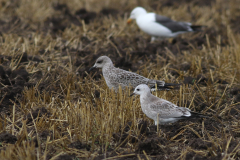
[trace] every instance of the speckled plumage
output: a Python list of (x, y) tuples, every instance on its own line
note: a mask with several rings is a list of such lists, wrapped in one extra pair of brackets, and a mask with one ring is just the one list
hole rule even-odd
[(166, 100), (157, 97), (151, 94), (150, 89), (147, 85), (143, 84), (141, 84), (136, 87), (133, 93), (133, 94), (137, 94), (140, 95), (140, 101), (142, 110), (146, 115), (148, 117), (154, 120), (155, 121), (155, 125), (157, 125), (157, 119), (159, 119), (158, 124), (162, 124), (171, 123), (175, 122), (181, 119), (191, 118), (206, 117), (206, 116), (193, 112), (192, 113), (190, 109), (183, 107), (179, 107), (172, 103)]
[(138, 74), (121, 69), (114, 67), (114, 66), (110, 58), (106, 56), (100, 56), (96, 61), (96, 62), (92, 68), (102, 68), (102, 72), (104, 77), (107, 84), (110, 89), (113, 88), (116, 90), (114, 91), (118, 91), (119, 85), (123, 88), (127, 87), (125, 86), (130, 86), (134, 87), (134, 88), (140, 84), (147, 84), (154, 87), (156, 83), (159, 90), (161, 90), (172, 89), (169, 87), (173, 86), (177, 86), (179, 84), (167, 84), (163, 81), (149, 79)]

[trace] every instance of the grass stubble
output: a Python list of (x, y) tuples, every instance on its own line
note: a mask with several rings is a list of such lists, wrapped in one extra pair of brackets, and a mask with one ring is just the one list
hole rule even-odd
[[(3, 1), (0, 10), (0, 17), (4, 21), (14, 16), (20, 17), (19, 21), (10, 28), (1, 27), (0, 48), (1, 55), (13, 57), (7, 63), (12, 71), (24, 67), (30, 75), (29, 82), (35, 84), (31, 87), (25, 87), (21, 95), (12, 100), (8, 114), (2, 111), (0, 125), (1, 133), (9, 133), (17, 137), (17, 141), (13, 144), (0, 142), (0, 159), (22, 159), (26, 160), (41, 159), (56, 159), (63, 155), (73, 155), (73, 159), (123, 159), (128, 157), (138, 159), (155, 159), (160, 157), (166, 159), (186, 159), (197, 155), (206, 159), (217, 157), (221, 159), (239, 159), (240, 155), (239, 138), (239, 101), (229, 93), (231, 89), (239, 87), (240, 73), (240, 36), (230, 22), (240, 16), (240, 12), (235, 1), (213, 1), (211, 6), (200, 6), (184, 2), (178, 7), (164, 6), (160, 9), (162, 3), (139, 1), (110, 1), (104, 0), (100, 2), (94, 0), (90, 1), (60, 1), (59, 4), (65, 4), (70, 8), (72, 13), (81, 8), (85, 8), (89, 11), (99, 12), (103, 8), (115, 8), (120, 11), (116, 6), (121, 6), (123, 10), (114, 16), (100, 16), (94, 19), (88, 24), (79, 18), (80, 26), (71, 24), (62, 31), (54, 34), (44, 29), (44, 21), (49, 17), (62, 15), (62, 11), (54, 10), (52, 6), (57, 5), (57, 1), (52, 0), (36, 1), (22, 0), (20, 1)], [(147, 132), (142, 133), (141, 122), (147, 123), (146, 131), (153, 127), (153, 122), (142, 113), (138, 97), (129, 97), (132, 90), (116, 93), (108, 88), (103, 78), (99, 75), (100, 71), (88, 73), (86, 68), (91, 66), (98, 56), (102, 54), (117, 58), (130, 59), (137, 72), (144, 76), (151, 78), (162, 79), (168, 82), (175, 82), (182, 83), (185, 77), (196, 77), (201, 74), (206, 78), (205, 85), (200, 84), (201, 79), (193, 79), (192, 83), (181, 86), (179, 90), (155, 92), (154, 94), (174, 103), (211, 116), (211, 120), (208, 119), (190, 122), (177, 122), (178, 130), (169, 135), (169, 129), (166, 133), (163, 127), (156, 128), (152, 138), (164, 139), (166, 143), (157, 143), (158, 148), (162, 149), (162, 153), (152, 154), (145, 149), (139, 151), (140, 143), (148, 140)], [(210, 35), (205, 36), (206, 32), (181, 35), (182, 39), (196, 40), (197, 36), (204, 37), (204, 43), (201, 47), (189, 43), (190, 48), (183, 50), (179, 49), (179, 54), (175, 54), (168, 48), (163, 48), (166, 57), (159, 53), (159, 48), (154, 54), (155, 62), (151, 56), (137, 56), (131, 54), (149, 46), (156, 47), (160, 42), (149, 44), (150, 37), (138, 30), (135, 24), (127, 26), (126, 21), (129, 12), (137, 5), (142, 5), (151, 11), (151, 6), (156, 5), (157, 13), (180, 20), (192, 21), (196, 24), (202, 24), (214, 29), (215, 37)], [(21, 62), (25, 52), (32, 56), (39, 56), (43, 61), (37, 64), (33, 61)], [(189, 144), (196, 139), (211, 145), (196, 149)], [(188, 70), (180, 70), (182, 64), (190, 64)], [(42, 78), (32, 76), (41, 70)], [(226, 84), (217, 83), (218, 78), (229, 83)], [(1, 91), (1, 104), (5, 97), (5, 93)], [(70, 146), (76, 142), (80, 144), (80, 148)], [(236, 110), (236, 116), (229, 113), (234, 109)], [(179, 76), (172, 75), (170, 71), (176, 72)], [(210, 130), (211, 122), (215, 122)], [(120, 135), (118, 139), (113, 135)], [(89, 53), (82, 56), (83, 52)], [(43, 53), (38, 52), (43, 49)], [(121, 139), (124, 134), (125, 138)]]

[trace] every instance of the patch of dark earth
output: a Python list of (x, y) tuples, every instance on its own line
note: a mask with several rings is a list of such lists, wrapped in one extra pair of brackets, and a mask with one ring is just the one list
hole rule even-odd
[[(60, 48), (56, 47), (55, 50), (61, 50), (64, 55), (68, 49), (75, 60), (74, 65), (78, 67), (80, 63), (82, 66), (78, 71), (81, 76), (86, 76), (85, 72), (95, 61), (98, 57), (107, 53), (111, 53), (112, 56), (110, 57), (115, 63), (117, 67), (120, 66), (124, 69), (131, 69), (132, 71), (136, 71), (139, 65), (130, 65), (135, 60), (147, 58), (151, 60), (151, 62), (156, 62), (156, 55), (162, 56), (167, 64), (169, 57), (167, 54), (167, 49), (170, 51), (176, 56), (186, 50), (190, 51), (194, 48), (197, 49), (201, 49), (203, 45), (207, 46), (206, 37), (208, 34), (209, 42), (214, 44), (218, 42), (216, 38), (221, 32), (222, 37), (221, 46), (229, 44), (227, 40), (227, 35), (222, 34), (226, 30), (226, 26), (222, 26), (220, 31), (213, 28), (207, 28), (199, 33), (195, 33), (199, 36), (194, 36), (194, 38), (184, 39), (180, 37), (174, 38), (170, 43), (168, 40), (155, 42), (157, 43), (150, 44), (148, 38), (147, 40), (139, 36), (131, 37), (133, 38), (125, 37), (112, 37), (110, 38), (114, 45), (118, 48), (118, 52), (114, 47), (109, 44), (109, 46), (103, 49), (101, 49), (94, 55), (88, 53), (93, 53), (92, 49), (81, 51), (67, 47)], [(106, 16), (110, 15), (114, 16), (119, 15), (123, 15), (125, 11), (121, 11), (109, 8), (104, 8), (98, 13), (88, 11), (84, 8), (80, 8), (73, 15), (70, 10), (66, 4), (54, 4), (53, 6), (54, 10), (58, 11), (62, 14), (57, 14), (52, 16), (45, 20), (43, 27), (40, 29), (42, 32), (46, 32), (50, 31), (53, 37), (57, 35), (60, 36), (62, 31), (71, 26), (71, 24), (79, 26), (81, 25), (80, 20), (84, 20), (86, 24), (90, 24), (96, 18), (100, 19)], [(9, 32), (6, 28), (17, 27), (15, 26), (8, 26), (12, 24), (18, 24), (14, 21), (16, 21), (21, 24), (26, 22), (21, 22), (20, 18), (13, 18), (13, 21), (4, 22), (2, 19), (1, 23), (4, 25), (0, 28), (0, 32), (6, 33)], [(132, 56), (130, 60), (126, 58), (123, 64), (123, 60), (118, 60), (119, 53), (123, 56), (121, 57), (126, 57), (126, 53), (125, 48), (129, 47), (129, 43), (135, 49), (131, 53)], [(80, 37), (84, 46), (96, 40), (89, 40), (85, 37)], [(30, 32), (36, 32), (28, 27), (25, 30), (29, 29)], [(186, 2), (179, 2), (175, 1), (171, 4), (182, 3)], [(209, 0), (208, 3), (204, 1), (203, 4), (209, 5)], [(24, 25), (31, 26), (29, 23)], [(99, 77), (98, 73), (95, 77)], [(192, 2), (197, 4), (197, 1)], [(25, 60), (23, 56), (22, 61)], [(138, 45), (140, 42), (142, 45)], [(44, 50), (43, 48), (40, 52)], [(68, 63), (67, 61), (64, 63)]]
[[(197, 119), (189, 121), (180, 121), (172, 124), (166, 125), (159, 125), (159, 131), (157, 131), (157, 126), (149, 124), (150, 123), (146, 121), (142, 121), (137, 125), (140, 131), (140, 135), (135, 135), (130, 132), (132, 126), (132, 122), (128, 122), (118, 133), (113, 133), (113, 139), (116, 144), (116, 147), (125, 148), (130, 144), (135, 145), (134, 152), (127, 152), (121, 153), (121, 156), (126, 155), (126, 157), (118, 158), (116, 159), (137, 159), (140, 155), (144, 155), (144, 152), (153, 159), (171, 159), (179, 157), (181, 152), (182, 148), (187, 146), (194, 150), (209, 151), (208, 154), (204, 156), (195, 152), (188, 152), (185, 156), (189, 158), (194, 159), (194, 157), (198, 159), (211, 159), (216, 160), (220, 158), (221, 159), (223, 155), (221, 154), (223, 149), (221, 146), (226, 146), (227, 142), (227, 139), (221, 142), (220, 147), (216, 146), (214, 141), (207, 140), (203, 140), (202, 127), (202, 121), (204, 121), (204, 126), (211, 136), (223, 137), (223, 135), (217, 131), (224, 127), (216, 121), (212, 119), (207, 120)], [(105, 158), (116, 157), (118, 154), (114, 151), (114, 147), (110, 148), (104, 153), (100, 151), (98, 156), (95, 157), (95, 159), (101, 159)], [(238, 144), (238, 142), (234, 140), (230, 142), (229, 148), (228, 148), (230, 152), (233, 151)], [(80, 149), (84, 149), (81, 147), (84, 146), (86, 150), (88, 145), (82, 145), (81, 142), (77, 142), (80, 144)], [(171, 147), (173, 142), (175, 147)], [(215, 151), (215, 155), (211, 154)], [(143, 156), (145, 160), (148, 158)], [(228, 132), (224, 134), (230, 134)]]

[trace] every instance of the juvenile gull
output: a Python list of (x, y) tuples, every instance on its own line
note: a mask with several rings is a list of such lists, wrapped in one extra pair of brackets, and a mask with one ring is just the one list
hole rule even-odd
[(153, 13), (147, 13), (147, 12), (144, 8), (140, 7), (137, 7), (133, 9), (127, 22), (129, 23), (134, 19), (136, 19), (136, 22), (139, 28), (144, 32), (152, 36), (151, 41), (153, 41), (157, 38), (156, 37), (166, 38), (175, 37), (180, 34), (183, 33), (187, 32), (200, 31), (203, 26), (195, 26), (188, 22), (181, 22), (175, 21), (167, 17), (163, 16)]
[(157, 125), (157, 120), (159, 120), (159, 124), (163, 124), (172, 123), (177, 121), (181, 119), (200, 118), (207, 118), (207, 116), (205, 116), (199, 113), (193, 112), (189, 109), (184, 107), (179, 107), (176, 105), (166, 100), (157, 97), (151, 94), (150, 89), (147, 85), (143, 84), (141, 84), (136, 87), (134, 91), (131, 95), (135, 94), (140, 95), (140, 101), (142, 110), (147, 116), (155, 121), (155, 125)]
[(119, 86), (119, 85), (123, 88), (130, 85), (135, 88), (137, 86), (140, 84), (147, 84), (151, 86), (153, 86), (151, 90), (155, 90), (155, 85), (157, 85), (158, 90), (167, 90), (172, 89), (180, 84), (166, 83), (163, 81), (149, 79), (138, 74), (121, 69), (117, 68), (115, 68), (110, 58), (106, 56), (100, 56), (96, 61), (93, 67), (92, 67), (88, 70), (90, 71), (95, 68), (102, 68), (102, 70), (103, 76), (106, 82), (106, 83), (110, 89), (113, 88), (117, 93)]

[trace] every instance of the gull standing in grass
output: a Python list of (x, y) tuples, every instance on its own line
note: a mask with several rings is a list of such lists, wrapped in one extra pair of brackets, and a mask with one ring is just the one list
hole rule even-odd
[(177, 121), (181, 119), (200, 118), (207, 118), (207, 116), (205, 116), (199, 113), (193, 112), (189, 109), (184, 107), (179, 107), (176, 105), (166, 100), (157, 97), (151, 94), (150, 89), (146, 84), (139, 84), (135, 89), (131, 96), (136, 94), (141, 96), (140, 97), (140, 101), (142, 110), (147, 116), (155, 121), (155, 125), (159, 124), (163, 124), (172, 123)]
[(151, 41), (152, 43), (156, 38), (157, 37), (166, 38), (175, 37), (180, 34), (182, 33), (189, 32), (197, 31), (201, 31), (202, 26), (195, 26), (188, 22), (181, 22), (175, 21), (167, 17), (163, 16), (153, 13), (147, 13), (147, 12), (144, 8), (140, 7), (137, 7), (133, 9), (127, 22), (129, 23), (134, 19), (136, 19), (136, 22), (139, 28), (144, 32), (152, 36)]
[(117, 92), (120, 85), (123, 88), (127, 87), (125, 86), (130, 86), (134, 87), (134, 88), (140, 84), (148, 84), (152, 86), (152, 90), (155, 90), (155, 86), (157, 86), (157, 89), (160, 90), (167, 90), (175, 88), (175, 87), (180, 85), (181, 84), (166, 83), (163, 81), (149, 79), (138, 74), (121, 69), (114, 67), (114, 66), (110, 58), (106, 56), (100, 56), (96, 61), (93, 67), (92, 67), (88, 70), (90, 71), (95, 68), (102, 68), (102, 70), (103, 76), (106, 82), (106, 83), (110, 89), (112, 88)]

